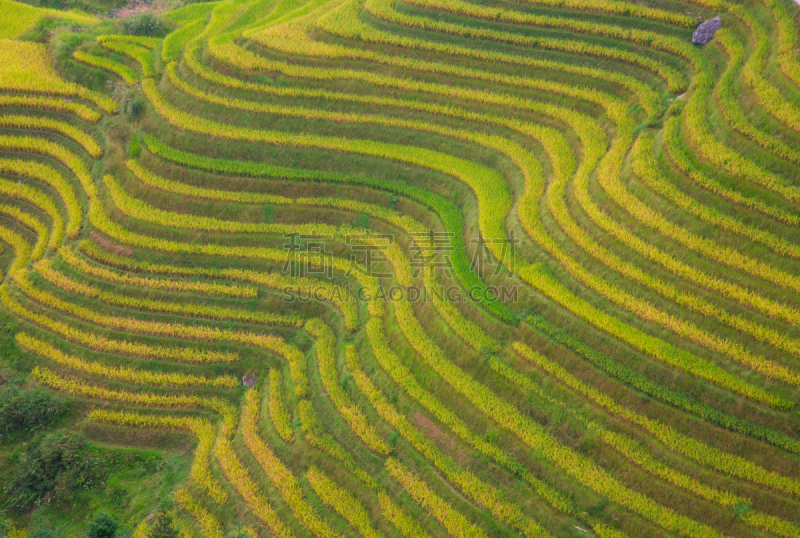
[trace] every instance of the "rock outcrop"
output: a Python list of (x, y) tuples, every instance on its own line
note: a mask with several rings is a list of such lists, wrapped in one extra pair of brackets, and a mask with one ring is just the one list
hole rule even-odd
[(717, 30), (721, 29), (721, 21), (719, 17), (716, 17), (701, 24), (700, 24), (693, 34), (692, 42), (696, 45), (705, 45), (712, 39)]

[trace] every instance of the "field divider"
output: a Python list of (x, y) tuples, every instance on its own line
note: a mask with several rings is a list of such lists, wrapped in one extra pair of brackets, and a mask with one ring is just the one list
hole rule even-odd
[(208, 282), (198, 282), (186, 280), (153, 278), (149, 277), (139, 277), (124, 273), (119, 273), (90, 263), (84, 258), (77, 256), (74, 251), (63, 246), (59, 251), (59, 257), (72, 268), (84, 275), (100, 279), (107, 282), (125, 286), (132, 286), (147, 289), (181, 292), (191, 292), (196, 294), (238, 298), (243, 299), (248, 298), (252, 299), (258, 297), (258, 290), (252, 287)]
[(141, 370), (122, 366), (112, 367), (99, 362), (86, 360), (66, 353), (48, 343), (22, 332), (15, 336), (16, 342), (23, 348), (31, 352), (46, 358), (63, 367), (90, 375), (107, 379), (131, 384), (164, 386), (165, 387), (211, 387), (223, 389), (231, 389), (239, 386), (239, 382), (234, 376), (218, 376), (211, 378), (188, 374)]

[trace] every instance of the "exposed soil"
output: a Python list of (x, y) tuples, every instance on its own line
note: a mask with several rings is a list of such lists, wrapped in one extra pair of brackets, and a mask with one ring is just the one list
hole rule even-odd
[(132, 250), (120, 246), (113, 243), (108, 239), (95, 231), (91, 231), (89, 235), (90, 239), (91, 239), (106, 250), (114, 253), (118, 255), (127, 257), (132, 255)]
[(422, 433), (433, 441), (437, 446), (461, 465), (468, 459), (468, 455), (467, 451), (458, 448), (457, 442), (426, 416), (418, 412), (410, 417), (415, 426), (420, 429)]

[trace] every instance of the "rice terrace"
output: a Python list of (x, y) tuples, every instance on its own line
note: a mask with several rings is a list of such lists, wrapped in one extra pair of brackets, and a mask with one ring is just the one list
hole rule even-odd
[(772, 0), (0, 0), (0, 538), (521, 538), (800, 537), (800, 0)]

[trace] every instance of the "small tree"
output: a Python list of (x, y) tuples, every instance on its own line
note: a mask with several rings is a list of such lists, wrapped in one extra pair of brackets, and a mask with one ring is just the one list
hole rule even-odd
[(179, 530), (174, 524), (172, 515), (164, 508), (160, 508), (156, 511), (154, 523), (148, 532), (148, 538), (178, 538), (179, 534)]
[(119, 527), (118, 521), (104, 511), (100, 511), (92, 522), (89, 524), (87, 532), (87, 538), (115, 538), (117, 534)]

